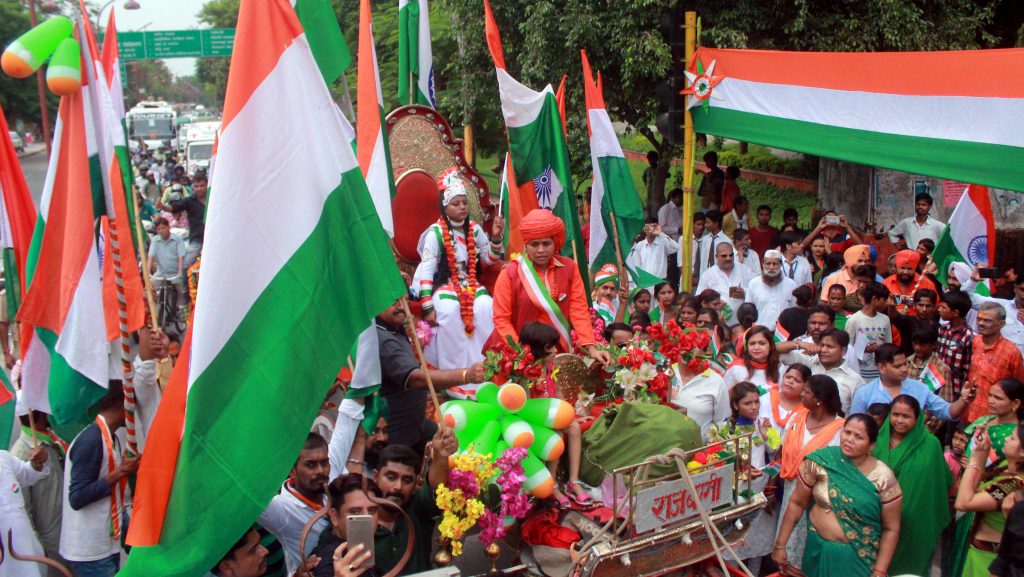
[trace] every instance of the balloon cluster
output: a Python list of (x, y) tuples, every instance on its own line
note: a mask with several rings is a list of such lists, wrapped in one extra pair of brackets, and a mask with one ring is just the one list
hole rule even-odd
[(73, 22), (64, 16), (55, 16), (31, 29), (12, 42), (5, 50), (0, 58), (0, 64), (5, 73), (16, 78), (25, 78), (36, 72), (49, 57), (49, 63), (46, 74), (47, 84), (52, 93), (62, 96), (73, 94), (81, 88), (81, 55), (79, 42), (73, 38)]
[(537, 498), (549, 498), (554, 490), (555, 482), (544, 462), (560, 459), (565, 447), (562, 437), (558, 432), (570, 426), (575, 418), (575, 410), (566, 402), (556, 398), (543, 398), (529, 399), (524, 388), (516, 383), (507, 383), (501, 386), (489, 382), (481, 385), (476, 392), (476, 401), (455, 400), (444, 403), (441, 408), (444, 423), (455, 430), (461, 452), (471, 449), (478, 454), (491, 454), (493, 458), (499, 457), (510, 447), (529, 449), (521, 464), (526, 477), (524, 487)]

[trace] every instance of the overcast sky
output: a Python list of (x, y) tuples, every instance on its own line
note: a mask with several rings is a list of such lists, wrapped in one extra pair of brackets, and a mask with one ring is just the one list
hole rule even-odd
[[(118, 31), (133, 31), (145, 27), (145, 31), (156, 30), (171, 30), (192, 29), (202, 27), (197, 19), (197, 15), (206, 0), (138, 0), (141, 7), (136, 10), (124, 10), (124, 0), (114, 0)], [(195, 65), (195, 58), (177, 58), (164, 61), (175, 75), (190, 75), (194, 73)], [(102, 14), (105, 25), (109, 9)]]

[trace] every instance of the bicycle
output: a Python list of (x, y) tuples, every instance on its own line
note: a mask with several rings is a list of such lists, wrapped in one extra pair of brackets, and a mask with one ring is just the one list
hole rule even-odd
[(156, 295), (158, 320), (157, 325), (167, 334), (183, 335), (186, 329), (186, 310), (187, 302), (184, 293), (174, 281), (181, 277), (166, 278), (153, 276), (152, 281)]

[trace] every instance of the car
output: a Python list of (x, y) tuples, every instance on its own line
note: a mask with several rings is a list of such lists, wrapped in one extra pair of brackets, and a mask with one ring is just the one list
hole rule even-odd
[(23, 140), (21, 136), (17, 132), (12, 130), (8, 132), (17, 152), (24, 152), (25, 145)]

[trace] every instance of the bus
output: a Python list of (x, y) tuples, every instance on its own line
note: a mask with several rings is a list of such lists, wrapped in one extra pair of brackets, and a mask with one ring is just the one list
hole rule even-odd
[(144, 142), (148, 149), (155, 150), (169, 141), (172, 148), (176, 148), (177, 132), (176, 120), (177, 114), (166, 101), (143, 101), (134, 107), (126, 113), (126, 121), (129, 146), (133, 150), (139, 148)]

